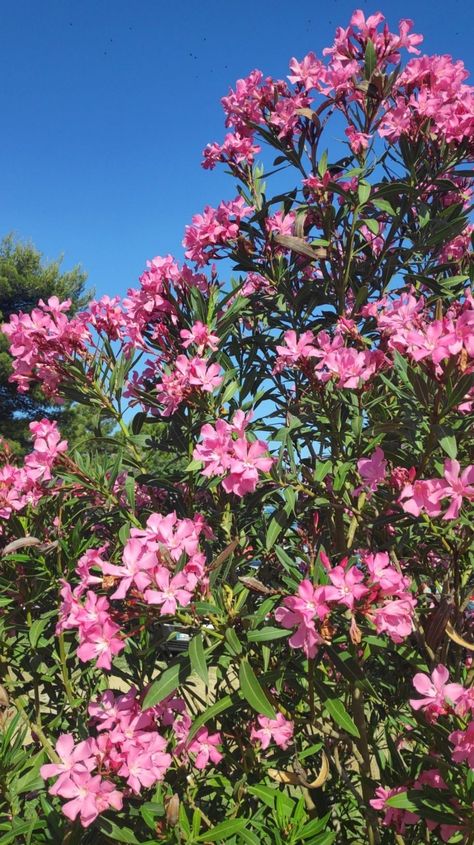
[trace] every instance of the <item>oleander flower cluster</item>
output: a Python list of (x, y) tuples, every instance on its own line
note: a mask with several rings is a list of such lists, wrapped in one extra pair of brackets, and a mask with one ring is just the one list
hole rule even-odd
[[(223, 165), (233, 182), (224, 198), (183, 223), (184, 262), (168, 254), (154, 256), (126, 295), (102, 295), (76, 314), (55, 296), (11, 317), (1, 328), (10, 342), (11, 381), (21, 393), (41, 392), (58, 407), (31, 423), (31, 449), (23, 460), (12, 457), (6, 438), (0, 441), (0, 652), (1, 680), (0, 841), (56, 842), (202, 842), (329, 845), (334, 842), (375, 844), (471, 843), (474, 835), (474, 590), (472, 577), (474, 482), (472, 451), (474, 395), (473, 221), (474, 92), (460, 59), (422, 53), (423, 38), (405, 18), (392, 30), (382, 14), (356, 11), (326, 49), (290, 59), (288, 75), (276, 79), (255, 68), (223, 96), (224, 138), (205, 147), (202, 164), (207, 172)], [(64, 401), (83, 403), (95, 414), (94, 434), (78, 448), (69, 448)]]

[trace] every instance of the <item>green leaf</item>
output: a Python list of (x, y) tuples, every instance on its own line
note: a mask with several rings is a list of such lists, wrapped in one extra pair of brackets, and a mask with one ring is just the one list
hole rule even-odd
[(322, 834), (312, 841), (309, 845), (331, 845), (335, 840), (336, 836), (335, 832), (328, 831)]
[(256, 784), (256, 785), (247, 787), (248, 794), (254, 795), (262, 802), (272, 809), (274, 809), (276, 797), (278, 794), (278, 789), (261, 784)]
[(326, 814), (323, 818), (314, 819), (308, 822), (304, 827), (300, 835), (302, 839), (307, 839), (319, 833), (323, 832), (326, 826), (330, 816), (330, 814)]
[(285, 550), (280, 546), (276, 545), (274, 550), (279, 560), (283, 567), (289, 571), (294, 571), (295, 567), (295, 562)]
[(417, 806), (412, 802), (408, 796), (408, 792), (401, 792), (391, 797), (386, 800), (386, 804), (392, 807), (399, 809), (404, 809), (413, 812), (417, 812)]
[(232, 654), (235, 656), (242, 653), (242, 645), (234, 629), (232, 628), (227, 628), (225, 632), (225, 638)]
[(201, 461), (196, 460), (192, 460), (185, 468), (185, 472), (189, 473), (190, 472), (195, 472), (201, 469), (203, 465)]
[(365, 53), (365, 77), (368, 82), (371, 78), (373, 73), (377, 65), (377, 58), (375, 48), (373, 43), (370, 37), (367, 42)]
[(358, 197), (360, 205), (364, 205), (370, 197), (371, 190), (371, 186), (367, 182), (361, 181), (358, 187)]
[(372, 198), (372, 202), (375, 206), (381, 210), (386, 212), (395, 217), (396, 212), (391, 204), (386, 200), (376, 197)]
[(264, 642), (270, 640), (281, 639), (289, 636), (290, 630), (270, 626), (257, 630), (247, 632), (247, 638), (249, 642)]
[(237, 694), (231, 695), (227, 695), (217, 701), (196, 718), (192, 725), (187, 738), (188, 743), (195, 735), (200, 727), (235, 705), (239, 700)]
[(249, 823), (247, 819), (230, 819), (217, 825), (213, 828), (200, 835), (197, 839), (197, 842), (217, 842), (223, 839), (227, 839), (243, 830)]
[(132, 420), (131, 426), (132, 432), (135, 435), (139, 434), (144, 423), (145, 423), (147, 415), (145, 412), (140, 411), (136, 413)]
[(324, 706), (336, 724), (341, 728), (352, 736), (359, 738), (360, 736), (359, 732), (353, 720), (341, 700), (333, 698), (327, 698), (324, 702)]
[(366, 675), (352, 656), (348, 652), (338, 651), (338, 649), (330, 645), (325, 645), (324, 648), (333, 663), (335, 668), (351, 683), (368, 692), (375, 698), (380, 699), (376, 691)]
[(108, 819), (101, 819), (99, 825), (99, 829), (107, 836), (115, 841), (122, 843), (129, 843), (129, 845), (140, 845), (139, 840), (137, 840), (132, 830), (127, 827), (118, 826), (113, 822)]
[(322, 154), (320, 159), (318, 163), (318, 171), (320, 176), (323, 177), (325, 174), (327, 170), (328, 155), (328, 151), (326, 149)]
[(48, 624), (50, 620), (50, 613), (45, 617), (39, 618), (33, 622), (29, 630), (29, 638), (32, 648), (36, 647), (41, 634)]
[(253, 831), (243, 829), (239, 832), (239, 836), (242, 841), (247, 845), (261, 845), (262, 837), (258, 837)]
[(227, 403), (235, 394), (239, 387), (239, 383), (233, 379), (226, 387), (223, 393), (219, 398), (220, 403), (223, 405)]
[(276, 718), (276, 714), (272, 706), (247, 659), (245, 657), (240, 664), (239, 674), (240, 688), (243, 696), (253, 709), (258, 713), (273, 719)]
[(143, 710), (152, 707), (164, 699), (179, 687), (179, 685), (185, 681), (189, 675), (191, 670), (191, 665), (190, 660), (186, 659), (171, 666), (161, 673), (158, 679), (153, 681), (143, 701)]
[(179, 826), (180, 830), (186, 834), (186, 838), (189, 838), (191, 832), (191, 828), (184, 804), (180, 802), (179, 809)]
[(208, 670), (204, 648), (201, 634), (197, 634), (190, 642), (188, 651), (192, 670), (196, 673), (206, 686), (208, 685)]
[(286, 528), (290, 519), (290, 515), (293, 513), (296, 501), (296, 495), (292, 488), (285, 489), (285, 497), (287, 500), (284, 506), (277, 510), (271, 518), (266, 535), (266, 550), (268, 551), (272, 548), (281, 532)]
[(373, 218), (366, 218), (360, 222), (364, 224), (365, 224), (369, 231), (373, 233), (374, 235), (378, 235), (379, 231), (379, 225), (378, 221)]
[(446, 435), (439, 439), (439, 444), (444, 451), (445, 451), (449, 458), (456, 459), (457, 453), (457, 445), (455, 437)]
[(30, 833), (41, 824), (43, 828), (43, 824), (38, 820), (29, 821), (27, 822), (20, 822), (13, 827), (12, 830), (0, 838), (0, 845), (9, 845), (14, 842), (17, 845), (19, 835)]

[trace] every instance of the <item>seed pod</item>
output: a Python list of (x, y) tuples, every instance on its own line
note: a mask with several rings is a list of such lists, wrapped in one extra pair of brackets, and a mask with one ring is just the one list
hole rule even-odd
[(164, 801), (165, 805), (165, 811), (167, 826), (170, 827), (174, 827), (178, 824), (179, 816), (179, 806), (180, 804), (178, 795), (176, 793), (171, 796), (167, 796)]

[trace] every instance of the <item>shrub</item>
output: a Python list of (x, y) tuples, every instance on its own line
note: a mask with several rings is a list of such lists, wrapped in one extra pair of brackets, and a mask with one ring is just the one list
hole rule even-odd
[[(474, 98), (462, 63), (447, 56), (422, 56), (408, 20), (392, 34), (379, 13), (366, 19), (359, 10), (323, 55), (290, 60), (289, 83), (253, 71), (222, 99), (229, 134), (204, 150), (204, 168), (223, 162), (237, 186), (229, 199), (196, 215), (184, 233), (185, 265), (168, 256), (154, 258), (125, 299), (104, 297), (76, 316), (68, 316), (68, 303), (52, 298), (28, 315), (13, 315), (6, 325), (19, 391), (40, 383), (47, 396), (92, 405), (116, 428), (87, 450), (69, 450), (51, 421), (32, 424), (33, 449), (20, 467), (4, 452), (0, 478), (2, 530), (1, 663), (7, 707), (0, 772), (5, 816), (0, 842), (244, 843), (248, 844), (473, 842), (474, 766), (471, 571), (474, 470), (469, 455), (474, 393), (471, 223)], [(156, 451), (179, 456), (159, 475)], [(332, 153), (323, 148), (332, 126)], [(399, 56), (412, 54), (402, 70)]]

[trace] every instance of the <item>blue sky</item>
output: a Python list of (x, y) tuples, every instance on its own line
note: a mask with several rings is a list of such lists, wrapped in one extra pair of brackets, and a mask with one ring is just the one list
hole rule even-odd
[(415, 31), (425, 34), (424, 51), (432, 53), (450, 53), (470, 66), (474, 16), (473, 0), (398, 0), (388, 0), (380, 6), (354, 0), (301, 0), (294, 6), (286, 0), (241, 0), (237, 2), (176, 0), (166, 4), (158, 0), (19, 0), (3, 1), (0, 67), (2, 98), (0, 234), (10, 231), (33, 242), (51, 259), (64, 252), (66, 268), (81, 262), (98, 294), (122, 294), (134, 284), (147, 258), (170, 252), (182, 257), (181, 242), (185, 224), (204, 206), (234, 195), (231, 180), (220, 171), (206, 172), (200, 168), (201, 151), (207, 142), (222, 139), (224, 130), (220, 98), (236, 80), (256, 67), (273, 76), (286, 76), (290, 56), (301, 57), (310, 50), (318, 52), (331, 42), (336, 25), (346, 25), (353, 10), (359, 5), (368, 14), (381, 8), (394, 29), (402, 16), (415, 19)]

